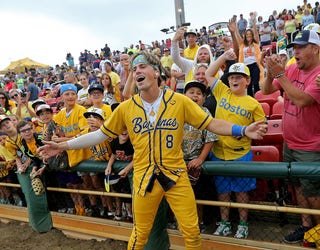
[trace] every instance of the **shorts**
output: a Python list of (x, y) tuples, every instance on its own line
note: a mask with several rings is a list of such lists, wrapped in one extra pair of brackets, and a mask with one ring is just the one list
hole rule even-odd
[[(215, 187), (216, 185), (216, 190), (218, 194), (222, 194), (232, 192), (247, 192), (256, 188), (256, 178), (234, 177), (220, 176), (216, 176), (218, 177), (214, 177)], [(247, 154), (233, 161), (252, 161), (253, 156), (251, 151), (250, 150)], [(220, 159), (214, 156), (212, 161), (224, 161)]]
[[(296, 150), (288, 148), (287, 144), (285, 142), (284, 144), (284, 156), (283, 158), (284, 162), (316, 162), (320, 161), (320, 152), (314, 151)], [(316, 197), (320, 196), (320, 180), (301, 178), (291, 178), (290, 180), (293, 185), (297, 186), (301, 186), (302, 191), (302, 195), (305, 197)]]

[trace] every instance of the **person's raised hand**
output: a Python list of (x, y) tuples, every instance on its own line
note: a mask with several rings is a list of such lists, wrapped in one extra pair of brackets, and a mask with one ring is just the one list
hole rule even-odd
[(181, 27), (177, 29), (175, 34), (172, 40), (174, 42), (176, 42), (182, 40), (184, 37), (185, 29), (186, 31), (185, 27)]

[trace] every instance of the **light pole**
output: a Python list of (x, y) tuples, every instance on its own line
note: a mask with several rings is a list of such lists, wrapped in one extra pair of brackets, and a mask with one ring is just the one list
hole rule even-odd
[(182, 9), (180, 8), (178, 9), (179, 17), (179, 27), (183, 25), (182, 24), (185, 22), (182, 22)]
[(183, 26), (181, 25), (185, 23), (185, 17), (184, 4), (184, 0), (174, 0), (175, 2), (175, 12), (176, 22), (176, 26), (177, 28)]

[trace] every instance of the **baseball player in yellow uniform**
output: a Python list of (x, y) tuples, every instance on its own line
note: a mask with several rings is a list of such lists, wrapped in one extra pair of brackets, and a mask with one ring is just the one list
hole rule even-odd
[(134, 147), (133, 200), (134, 227), (128, 245), (128, 249), (142, 249), (147, 241), (159, 204), (164, 196), (177, 218), (180, 230), (184, 236), (186, 249), (201, 249), (201, 241), (195, 200), (185, 164), (181, 147), (184, 125), (185, 121), (196, 128), (209, 130), (216, 134), (240, 136), (245, 135), (260, 140), (266, 131), (265, 126), (261, 123), (255, 123), (245, 127), (234, 125), (225, 121), (212, 118), (208, 115), (195, 103), (190, 99), (180, 94), (175, 93), (169, 90), (163, 90), (159, 88), (160, 81), (159, 77), (163, 69), (158, 58), (154, 55), (142, 51), (135, 54), (132, 59), (131, 66), (133, 77), (140, 92), (129, 100), (122, 102), (100, 129), (96, 131), (69, 141), (60, 143), (48, 142), (39, 151), (44, 158), (49, 157), (64, 149), (77, 149), (96, 144), (110, 137), (114, 138), (124, 130), (127, 129), (131, 141)]

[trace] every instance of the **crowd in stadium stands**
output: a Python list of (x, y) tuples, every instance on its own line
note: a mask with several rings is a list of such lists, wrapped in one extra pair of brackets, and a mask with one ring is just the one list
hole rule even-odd
[[(254, 12), (235, 15), (229, 20), (226, 30), (218, 25), (207, 30), (205, 26), (199, 29), (187, 28), (182, 39), (175, 35), (173, 39), (154, 41), (150, 47), (141, 41), (136, 45), (132, 44), (123, 52), (109, 48), (108, 44), (93, 53), (85, 49), (78, 58), (79, 65), (71, 53), (66, 54), (66, 61), (61, 65), (57, 64), (54, 68), (44, 69), (26, 68), (24, 72), (8, 72), (1, 78), (0, 103), (0, 181), (18, 183), (16, 175), (29, 174), (31, 180), (39, 176), (46, 186), (66, 187), (75, 189), (104, 190), (105, 175), (113, 173), (127, 179), (132, 167), (133, 148), (125, 130), (115, 142), (106, 142), (86, 150), (71, 150), (49, 162), (42, 163), (37, 154), (38, 140), (66, 141), (85, 133), (97, 130), (110, 115), (116, 106), (137, 92), (130, 76), (130, 57), (139, 51), (146, 50), (158, 56), (165, 71), (161, 75), (161, 88), (189, 95), (188, 89), (192, 87), (198, 88), (201, 99), (198, 104), (214, 117), (216, 110), (216, 100), (208, 91), (208, 84), (205, 73), (210, 63), (214, 62), (229, 49), (233, 48), (238, 59), (219, 62), (219, 68), (214, 73), (215, 78), (221, 78), (222, 82), (228, 85), (226, 74), (232, 64), (239, 62), (245, 64), (249, 70), (251, 79), (246, 93), (264, 103), (261, 107), (267, 119), (282, 118), (282, 110), (276, 113), (276, 106), (283, 107), (283, 98), (279, 90), (271, 102), (261, 97), (261, 87), (267, 73), (264, 57), (276, 53), (285, 60), (288, 65), (294, 63), (293, 50), (285, 47), (293, 41), (299, 32), (305, 29), (314, 30), (319, 33), (320, 16), (319, 1), (312, 4), (304, 0), (302, 4), (293, 9), (276, 10), (266, 19)], [(62, 212), (120, 220), (132, 221), (131, 199), (115, 199), (90, 195), (64, 193), (58, 196), (48, 191), (50, 210)], [(222, 201), (225, 197), (214, 188), (218, 180), (213, 181), (211, 176), (200, 175), (193, 169), (190, 174), (197, 197), (208, 200), (214, 199)], [(125, 171), (113, 170), (112, 163), (105, 166), (108, 170), (104, 173), (88, 172), (72, 172), (67, 170), (88, 159), (103, 161), (128, 161)], [(204, 160), (213, 160), (211, 149), (216, 143), (216, 135), (205, 135), (202, 146), (209, 145), (210, 150), (201, 156), (202, 148), (194, 155), (184, 148), (190, 154), (184, 158), (188, 164), (193, 161), (199, 170)], [(0, 187), (0, 203), (26, 206), (24, 195), (17, 189)], [(224, 236), (232, 233), (227, 213), (221, 209), (221, 221), (214, 234)], [(239, 213), (243, 218), (234, 237), (241, 238), (248, 238), (247, 210), (240, 208)], [(200, 232), (206, 232), (206, 224), (212, 223), (210, 215), (206, 218), (205, 209), (199, 207)], [(112, 191), (130, 193), (130, 184), (127, 180), (110, 186)], [(238, 192), (237, 201), (246, 203), (255, 196), (245, 194), (252, 189), (248, 187)], [(206, 87), (193, 86), (184, 88), (189, 80), (197, 80)], [(7, 126), (17, 127), (18, 134), (12, 138), (7, 132)], [(169, 214), (169, 227), (176, 228), (175, 219)], [(299, 237), (286, 239), (289, 244), (303, 239)], [(185, 146), (190, 144), (190, 129), (187, 125), (189, 136), (184, 142)], [(282, 142), (276, 142), (277, 148), (282, 155)], [(287, 202), (295, 204), (295, 198), (291, 197)], [(8, 142), (16, 146), (8, 148)], [(311, 227), (303, 228), (303, 233)], [(214, 150), (219, 150), (217, 143)], [(249, 19), (244, 18), (248, 13)]]

